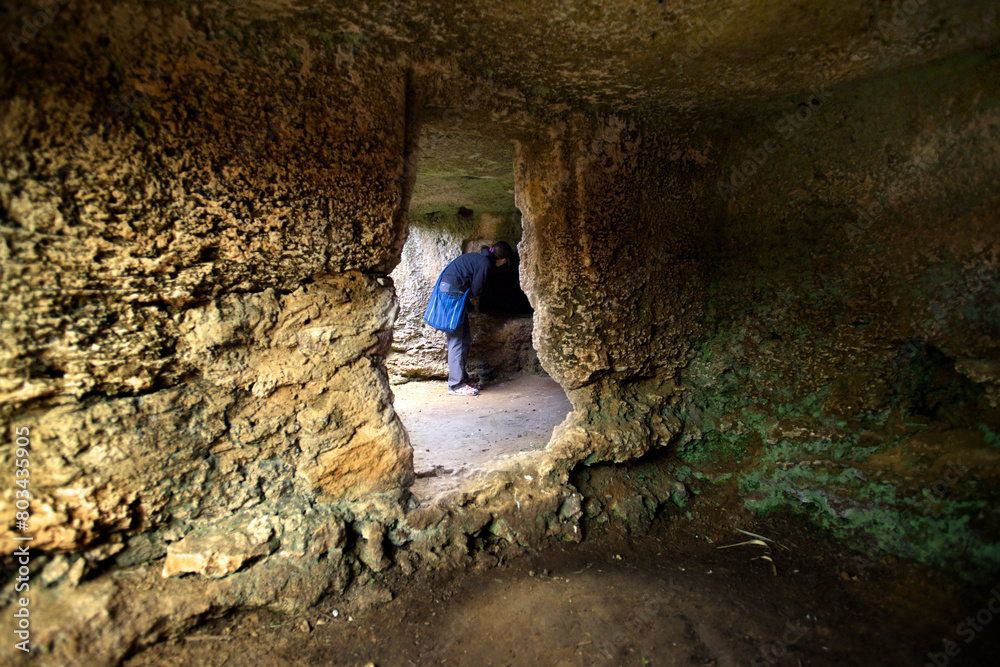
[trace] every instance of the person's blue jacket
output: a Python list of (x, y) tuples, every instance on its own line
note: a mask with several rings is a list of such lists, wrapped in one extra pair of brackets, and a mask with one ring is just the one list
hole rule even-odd
[(480, 253), (464, 253), (450, 263), (441, 274), (440, 280), (441, 284), (447, 284), (455, 290), (462, 292), (471, 289), (471, 296), (477, 297), (482, 293), (488, 274), (494, 267), (494, 260), (487, 250)]

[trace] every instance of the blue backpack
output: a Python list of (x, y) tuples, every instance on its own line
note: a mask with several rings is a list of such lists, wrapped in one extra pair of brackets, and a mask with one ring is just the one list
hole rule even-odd
[(465, 316), (465, 306), (471, 290), (466, 290), (460, 297), (443, 293), (438, 289), (441, 281), (440, 275), (433, 290), (423, 318), (425, 323), (432, 327), (448, 333), (456, 331), (463, 323)]

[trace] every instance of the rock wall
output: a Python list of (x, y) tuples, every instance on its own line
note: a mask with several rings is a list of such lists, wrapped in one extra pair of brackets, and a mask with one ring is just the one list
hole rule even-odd
[[(398, 260), (403, 241), (417, 126), (418, 95), (409, 67), (375, 49), (352, 53), (296, 29), (212, 9), (126, 5), (95, 12), (71, 5), (3, 66), (0, 126), (0, 224), (3, 277), (0, 413), (5, 433), (28, 430), (32, 513), (26, 530), (16, 529), (13, 474), (0, 485), (0, 549), (10, 554), (23, 532), (33, 536), (33, 606), (38, 640), (76, 642), (96, 614), (121, 630), (87, 651), (99, 661), (128, 652), (131, 642), (158, 624), (180, 624), (214, 607), (247, 602), (288, 608), (307, 603), (344, 578), (342, 564), (330, 554), (344, 542), (342, 514), (332, 515), (332, 503), (382, 495), (397, 502), (412, 479), (411, 447), (393, 408), (384, 362), (398, 305), (388, 273)], [(149, 571), (153, 580), (190, 571), (217, 577), (271, 555), (270, 566), (213, 589), (199, 602), (141, 597), (149, 612), (133, 619), (127, 588), (94, 576), (118, 563), (124, 568), (165, 557), (166, 564)], [(4, 470), (14, 469), (14, 438), (5, 438), (0, 447)], [(80, 646), (56, 645), (62, 660)]]
[(989, 57), (972, 54), (920, 70), (830, 89), (820, 86), (760, 107), (734, 121), (728, 134), (706, 128), (670, 137), (612, 118), (604, 124), (583, 117), (555, 127), (546, 140), (520, 143), (516, 152), (518, 205), (525, 215), (523, 281), (536, 309), (534, 337), (544, 368), (568, 388), (575, 410), (550, 443), (552, 470), (646, 456), (669, 443), (675, 457), (652, 456), (669, 480), (737, 480), (748, 507), (762, 512), (791, 507), (877, 558), (888, 553), (955, 568), (969, 578), (988, 582), (1000, 569), (995, 489), (1000, 478), (996, 397), (1000, 320), (997, 210), (997, 98), (987, 83), (995, 68)]
[(446, 377), (448, 372), (444, 335), (423, 323), (423, 315), (432, 291), (441, 272), (450, 262), (462, 253), (463, 241), (471, 231), (472, 222), (466, 223), (467, 229), (463, 229), (456, 214), (453, 225), (411, 225), (399, 264), (392, 272), (400, 307), (393, 333), (392, 353), (386, 361), (390, 372), (401, 377)]
[(738, 124), (714, 189), (719, 208), (709, 238), (713, 279), (704, 302), (703, 332), (683, 376), (684, 396), (675, 413), (686, 426), (675, 444), (682, 457), (674, 465), (714, 479), (736, 471), (748, 507), (764, 512), (790, 507), (865, 551), (868, 566), (886, 555), (905, 556), (990, 582), (1000, 570), (1000, 513), (996, 511), (1000, 464), (997, 388), (1000, 354), (1000, 226), (997, 194), (1000, 190), (1000, 99), (990, 82), (997, 74), (996, 63), (984, 56), (964, 56), (922, 70), (788, 97)]
[[(112, 664), (142, 644), (182, 630), (204, 616), (244, 605), (298, 610), (364, 573), (468, 562), (470, 534), (487, 531), (478, 542), (536, 545), (547, 535), (579, 536), (572, 489), (554, 486), (496, 499), (497, 491), (528, 485), (518, 469), (486, 484), (491, 489), (414, 518), (405, 489), (412, 480), (411, 446), (393, 410), (385, 363), (399, 306), (390, 277), (406, 239), (406, 213), (416, 174), (418, 123), (426, 82), (400, 54), (317, 22), (275, 21), (221, 7), (122, 5), (102, 8), (67, 6), (1, 70), (0, 225), (3, 280), (0, 415), (6, 433), (29, 432), (31, 515), (26, 529), (17, 529), (13, 476), (0, 487), (0, 546), (7, 555), (30, 534), (32, 646), (48, 664)], [(0, 462), (12, 471), (17, 454), (13, 436), (0, 443)], [(5, 576), (0, 605), (9, 610), (19, 596)], [(11, 637), (13, 615), (4, 612), (0, 630)]]
[[(358, 390), (378, 386), (396, 307), (386, 274), (398, 257), (411, 178), (404, 159), (415, 131), (405, 69), (378, 59), (342, 63), (308, 43), (274, 46), (272, 68), (224, 68), (226, 50), (242, 48), (221, 29), (282, 41), (257, 24), (226, 24), (206, 13), (197, 24), (183, 12), (125, 7), (105, 26), (84, 20), (74, 40), (60, 41), (55, 29), (38, 38), (11, 64), (4, 99), (3, 162), (4, 269), (2, 400), (6, 427), (31, 426), (36, 437), (32, 485), (38, 505), (32, 527), (47, 536), (37, 547), (69, 546), (54, 526), (79, 521), (79, 534), (154, 525), (167, 504), (182, 504), (185, 493), (216, 487), (225, 475), (259, 476), (240, 467), (287, 466), (306, 475), (302, 490), (310, 495), (351, 495), (405, 485), (409, 474), (408, 443), (392, 411), (388, 392)], [(172, 27), (151, 44), (142, 28), (161, 23)], [(173, 451), (183, 452), (171, 469), (148, 465)], [(93, 50), (89, 66), (73, 56), (80, 47)], [(9, 546), (10, 505), (6, 505), (3, 544)]]
[(697, 329), (696, 317), (704, 273), (700, 228), (708, 210), (707, 186), (714, 169), (705, 148), (694, 141), (685, 147), (685, 139), (664, 137), (621, 119), (597, 120), (578, 117), (553, 129), (552, 138), (539, 142), (521, 142), (516, 147), (517, 205), (524, 213), (521, 278), (535, 311), (534, 340), (543, 368), (566, 388), (575, 410), (575, 424), (549, 446), (556, 456), (567, 461), (624, 460), (668, 444), (680, 427), (678, 420), (663, 413), (677, 392), (677, 371), (685, 364), (691, 336)]
[[(293, 494), (308, 498), (347, 498), (404, 487), (412, 478), (411, 451), (388, 398), (387, 380), (377, 357), (386, 353), (395, 309), (391, 290), (358, 273), (322, 279), (283, 296), (270, 289), (257, 294), (220, 297), (205, 307), (187, 310), (177, 326), (176, 357), (201, 371), (184, 384), (137, 396), (91, 401), (67, 401), (47, 411), (43, 419), (20, 412), (12, 424), (31, 430), (33, 468), (30, 481), (36, 500), (30, 525), (37, 549), (74, 551), (110, 537), (120, 550), (126, 537), (170, 524), (176, 533), (186, 521), (217, 519), (268, 500)], [(4, 506), (4, 518), (13, 527), (13, 501)], [(14, 549), (14, 530), (4, 533), (4, 547)]]
[[(558, 539), (580, 539), (585, 493), (614, 485), (615, 468), (586, 471), (594, 463), (642, 458), (661, 473), (648, 497), (616, 498), (621, 513), (639, 516), (685, 496), (675, 480), (735, 478), (751, 508), (793, 507), (850, 538), (873, 538), (875, 549), (941, 563), (953, 560), (970, 576), (986, 576), (996, 567), (998, 300), (996, 67), (991, 57), (971, 55), (896, 75), (867, 61), (835, 67), (838, 81), (865, 72), (876, 79), (783, 96), (774, 84), (787, 54), (747, 61), (728, 73), (731, 89), (706, 76), (674, 101), (646, 88), (616, 114), (542, 83), (511, 91), (483, 72), (491, 98), (455, 121), (516, 139), (514, 189), (523, 224), (521, 279), (535, 310), (532, 337), (543, 367), (566, 388), (575, 407), (546, 450), (525, 456), (438, 506), (415, 508), (405, 494), (412, 472), (407, 438), (393, 411), (385, 364), (398, 307), (419, 314), (423, 298), (409, 286), (433, 284), (447, 256), (445, 236), (411, 236), (433, 248), (430, 262), (404, 251), (421, 116), (430, 95), (458, 101), (474, 86), (453, 60), (420, 61), (422, 43), (449, 47), (468, 30), (465, 14), (449, 15), (440, 29), (365, 9), (364, 31), (338, 5), (325, 14), (253, 2), (201, 6), (93, 3), (61, 6), (58, 19), (26, 40), (0, 71), (0, 257), (3, 267), (0, 415), (7, 433), (30, 432), (35, 639), (49, 663), (111, 664), (136, 647), (238, 605), (294, 609), (392, 568), (409, 577), (419, 567), (449, 567)], [(969, 28), (943, 47), (910, 48), (912, 25), (890, 44), (901, 66), (968, 45), (981, 30)], [(15, 486), (0, 485), (0, 546), (13, 549)], [(3, 470), (14, 469), (13, 438), (0, 443)], [(826, 55), (809, 59), (797, 80), (823, 70)], [(403, 255), (403, 273), (397, 301), (389, 274)], [(421, 339), (406, 318), (398, 327), (412, 342)], [(416, 363), (432, 368), (433, 354), (424, 346)], [(576, 83), (606, 81), (598, 67)], [(648, 66), (644, 45), (627, 61)], [(15, 595), (8, 581), (0, 601), (8, 609)], [(732, 103), (733, 90), (751, 91), (744, 105)], [(14, 18), (36, 11), (23, 2), (10, 11)], [(551, 61), (532, 64), (531, 71), (556, 72)], [(612, 511), (589, 502), (588, 516)], [(711, 104), (692, 114), (697, 95)]]

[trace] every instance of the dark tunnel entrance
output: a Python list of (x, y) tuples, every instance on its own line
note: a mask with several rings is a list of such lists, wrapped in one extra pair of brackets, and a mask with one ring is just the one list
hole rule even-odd
[(483, 294), (479, 299), (479, 312), (502, 316), (520, 316), (529, 315), (533, 312), (527, 296), (522, 290), (519, 279), (519, 271), (520, 257), (516, 253), (509, 263), (499, 267), (488, 277), (486, 287)]

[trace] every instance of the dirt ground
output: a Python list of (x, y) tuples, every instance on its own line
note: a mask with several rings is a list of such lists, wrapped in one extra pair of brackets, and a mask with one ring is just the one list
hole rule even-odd
[[(440, 665), (647, 665), (820, 667), (829, 666), (980, 666), (1000, 664), (1000, 622), (988, 608), (995, 585), (972, 585), (920, 565), (885, 556), (881, 561), (862, 560), (789, 514), (760, 517), (745, 510), (734, 483), (699, 496), (673, 514), (658, 518), (647, 536), (628, 535), (618, 526), (588, 524), (582, 544), (554, 542), (536, 552), (514, 547), (498, 553), (477, 552), (466, 569), (402, 576), (392, 568), (294, 617), (256, 609), (208, 621), (185, 634), (144, 649), (124, 663), (132, 667), (175, 666)], [(395, 387), (396, 406), (415, 446), (415, 469), (423, 474), (413, 491), (423, 500), (454, 488), (499, 457), (546, 445), (552, 429), (571, 408), (560, 388), (548, 378), (525, 375), (489, 386), (476, 398), (447, 397), (444, 382), (411, 383)], [(740, 529), (769, 539), (756, 543), (728, 546), (756, 539)], [(979, 626), (961, 625), (977, 615)], [(993, 606), (1000, 608), (1000, 590)]]
[[(659, 519), (648, 536), (632, 537), (610, 527), (578, 544), (555, 543), (536, 553), (494, 556), (481, 553), (465, 571), (434, 573), (412, 580), (374, 579), (353, 603), (333, 598), (294, 618), (261, 611), (236, 614), (193, 628), (187, 635), (149, 647), (126, 662), (131, 667), (209, 665), (553, 665), (775, 665), (785, 667), (896, 665), (917, 667), (933, 663), (928, 653), (936, 653), (937, 667), (1000, 665), (1000, 631), (984, 620), (991, 586), (973, 586), (915, 564), (890, 559), (859, 570), (852, 554), (787, 515), (759, 519), (731, 504), (722, 505), (703, 495), (687, 506), (687, 513)], [(776, 540), (768, 550), (753, 544), (722, 549), (718, 547), (752, 539), (736, 527)], [(979, 633), (959, 624), (979, 614)], [(371, 607), (372, 596), (389, 601)]]
[(446, 381), (411, 382), (393, 387), (395, 408), (408, 432), (414, 451), (414, 467), (418, 478), (411, 491), (421, 502), (455, 489), (496, 460), (525, 451), (541, 449), (547, 445), (554, 427), (560, 423), (571, 409), (570, 403), (561, 387), (552, 379), (544, 376), (521, 374), (485, 385), (478, 397), (448, 396)]

